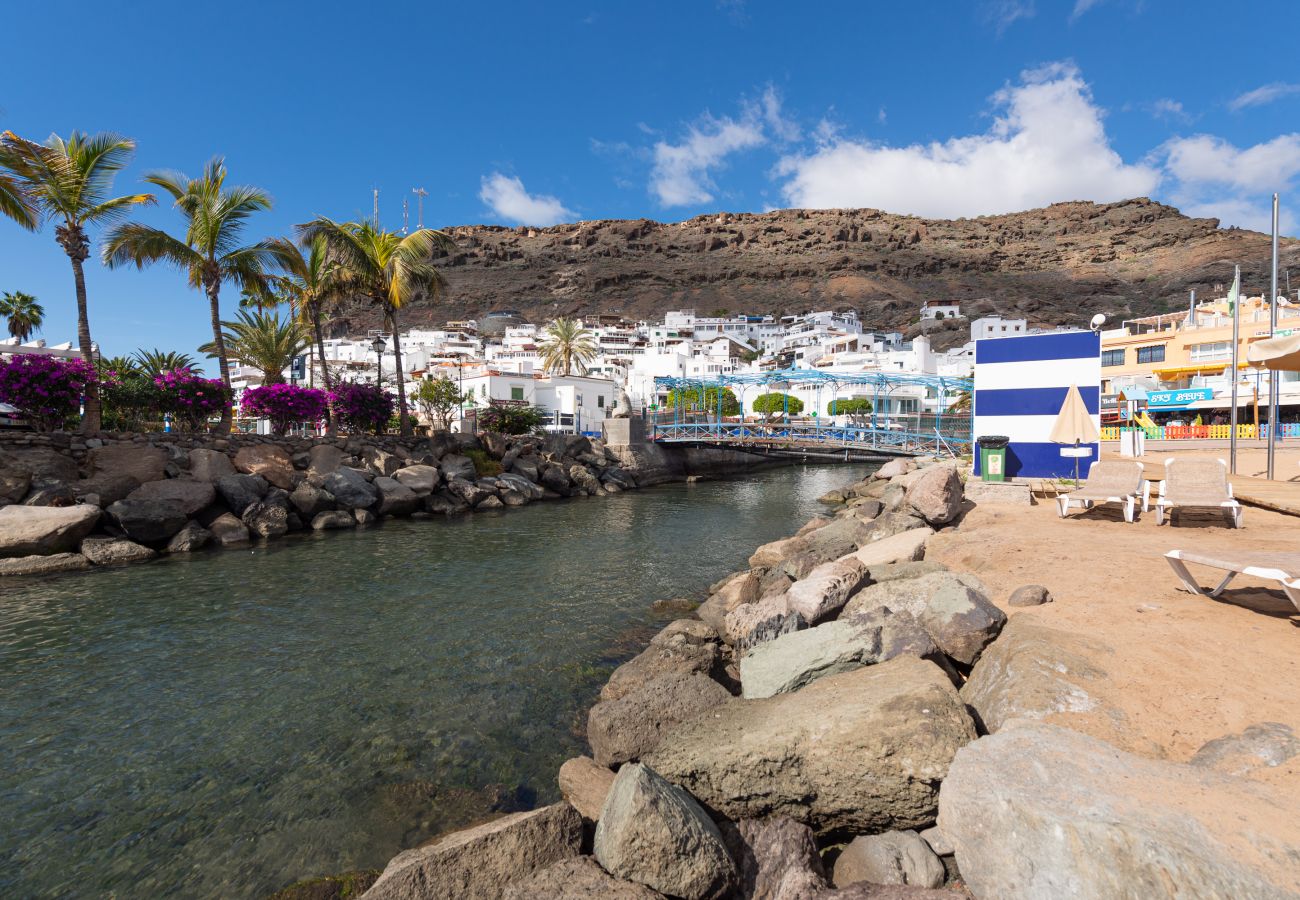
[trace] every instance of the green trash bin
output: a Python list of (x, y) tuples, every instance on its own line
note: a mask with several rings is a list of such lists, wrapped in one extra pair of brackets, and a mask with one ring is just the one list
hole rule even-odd
[(1009, 442), (1009, 438), (1002, 436), (985, 436), (978, 439), (982, 482), (1004, 482), (1006, 478), (1006, 448)]

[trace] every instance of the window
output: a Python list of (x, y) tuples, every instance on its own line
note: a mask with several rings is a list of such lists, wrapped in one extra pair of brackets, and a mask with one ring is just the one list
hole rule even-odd
[(1219, 341), (1192, 345), (1190, 349), (1190, 357), (1192, 361), (1201, 361), (1227, 359), (1231, 357), (1231, 341)]
[(605, 404), (605, 399), (603, 395), (598, 395), (597, 400), (597, 404), (598, 408), (604, 408)]
[(1106, 350), (1101, 353), (1101, 364), (1103, 367), (1124, 365), (1125, 359), (1125, 353), (1124, 349), (1117, 349), (1113, 350)]
[(524, 401), (524, 388), (521, 386), (511, 386), (510, 390), (511, 394), (510, 400), (514, 401)]
[(1165, 362), (1165, 349), (1164, 345), (1157, 345), (1137, 348), (1137, 360), (1138, 364), (1151, 363)]

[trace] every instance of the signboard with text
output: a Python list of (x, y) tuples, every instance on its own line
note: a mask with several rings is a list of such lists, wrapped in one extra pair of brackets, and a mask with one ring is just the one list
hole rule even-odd
[(1190, 388), (1181, 390), (1150, 391), (1147, 396), (1148, 407), (1152, 409), (1166, 409), (1183, 408), (1197, 401), (1213, 399), (1213, 390), (1209, 388)]

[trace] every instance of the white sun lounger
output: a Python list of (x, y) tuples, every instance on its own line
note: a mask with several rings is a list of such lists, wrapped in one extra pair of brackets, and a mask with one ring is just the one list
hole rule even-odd
[(1221, 459), (1214, 460), (1183, 458), (1168, 460), (1165, 465), (1165, 479), (1161, 482), (1159, 495), (1156, 500), (1156, 525), (1162, 524), (1174, 508), (1220, 508), (1229, 511), (1234, 528), (1242, 528), (1242, 506), (1233, 496), (1232, 486), (1228, 481), (1228, 465)]
[[(1216, 598), (1237, 575), (1241, 574), (1277, 582), (1290, 601), (1300, 610), (1300, 554), (1256, 552), (1234, 553), (1213, 553), (1173, 550), (1164, 555), (1177, 576), (1188, 591)], [(1212, 591), (1200, 587), (1187, 569), (1188, 562), (1225, 571), (1228, 573)]]
[(1134, 521), (1135, 509), (1139, 493), (1144, 490), (1143, 477), (1143, 464), (1134, 461), (1104, 460), (1091, 463), (1086, 482), (1074, 491), (1057, 497), (1059, 517), (1065, 518), (1071, 504), (1079, 504), (1089, 509), (1096, 503), (1114, 502), (1122, 504), (1125, 521), (1130, 523)]

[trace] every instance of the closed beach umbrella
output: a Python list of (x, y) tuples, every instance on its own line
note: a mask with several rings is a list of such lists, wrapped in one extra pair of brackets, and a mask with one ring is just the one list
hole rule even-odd
[(1300, 371), (1300, 333), (1260, 340), (1247, 346), (1247, 361), (1257, 365), (1262, 364), (1271, 370)]
[(1077, 385), (1071, 385), (1048, 439), (1056, 443), (1071, 445), (1076, 448), (1073, 454), (1062, 452), (1062, 456), (1073, 455), (1075, 459), (1075, 480), (1078, 481), (1078, 448), (1080, 444), (1093, 444), (1101, 439), (1092, 415), (1088, 410)]

